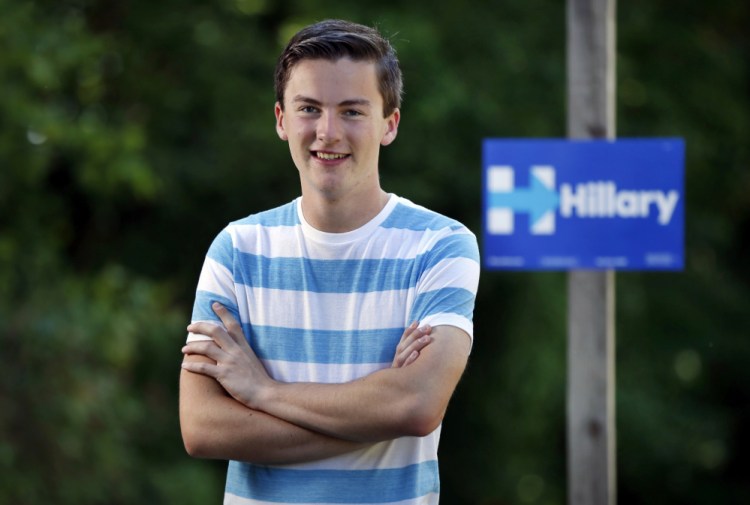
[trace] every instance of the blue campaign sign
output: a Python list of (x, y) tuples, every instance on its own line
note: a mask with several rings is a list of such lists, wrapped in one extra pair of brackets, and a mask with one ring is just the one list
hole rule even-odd
[(522, 270), (612, 269), (621, 270), (678, 270), (684, 267), (684, 143), (682, 139), (658, 138), (654, 139), (581, 140), (544, 139), (538, 140), (485, 139), (483, 146), (483, 263), (489, 269)]

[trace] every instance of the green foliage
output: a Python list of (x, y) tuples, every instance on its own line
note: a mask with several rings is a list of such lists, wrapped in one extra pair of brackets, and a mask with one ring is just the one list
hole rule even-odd
[(178, 491), (164, 482), (163, 474), (175, 476), (177, 467), (194, 474), (179, 450), (179, 430), (174, 415), (177, 378), (180, 358), (178, 350), (183, 314), (166, 305), (164, 289), (149, 281), (136, 279), (120, 268), (110, 267), (90, 276), (53, 276), (41, 279), (36, 288), (18, 304), (3, 307), (3, 355), (8, 357), (0, 393), (5, 399), (0, 424), (0, 474), (3, 503), (131, 503), (145, 501), (172, 502), (187, 492), (207, 495), (199, 480), (186, 480)]
[[(177, 418), (177, 380), (181, 346), (200, 264), (209, 242), (227, 221), (288, 201), (298, 193), (297, 173), (273, 128), (272, 68), (284, 42), (302, 25), (330, 16), (378, 25), (395, 43), (405, 72), (406, 94), (398, 141), (382, 152), (382, 177), (385, 188), (464, 221), (479, 234), (481, 138), (565, 136), (565, 3), (547, 0), (397, 2), (393, 1), (145, 0), (0, 1), (0, 353), (5, 368), (0, 386), (0, 503), (217, 503), (221, 498), (224, 465), (191, 460), (182, 449)], [(746, 503), (750, 497), (744, 455), (748, 451), (749, 393), (750, 268), (745, 258), (750, 242), (750, 136), (748, 3), (726, 0), (711, 3), (637, 0), (618, 4), (618, 134), (622, 136), (681, 136), (687, 140), (687, 269), (680, 274), (620, 274), (617, 279), (618, 385), (618, 486), (620, 503)], [(565, 502), (565, 275), (484, 273), (475, 315), (477, 333), (469, 369), (447, 413), (440, 452), (444, 503), (560, 504)]]

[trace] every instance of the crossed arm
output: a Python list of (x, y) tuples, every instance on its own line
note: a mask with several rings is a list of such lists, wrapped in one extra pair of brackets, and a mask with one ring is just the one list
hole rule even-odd
[(209, 335), (213, 341), (193, 342), (185, 346), (180, 398), (180, 416), (184, 442), (189, 453), (194, 456), (268, 463), (288, 463), (321, 459), (366, 447), (370, 443), (406, 436), (423, 436), (434, 430), (441, 421), (449, 400), (466, 364), (471, 340), (462, 330), (449, 326), (421, 329), (414, 326), (407, 329), (397, 351), (393, 367), (379, 371), (357, 380), (343, 384), (281, 383), (270, 378), (242, 334), (240, 326), (223, 307), (217, 306), (215, 310), (227, 329), (204, 323), (191, 324), (189, 331)]

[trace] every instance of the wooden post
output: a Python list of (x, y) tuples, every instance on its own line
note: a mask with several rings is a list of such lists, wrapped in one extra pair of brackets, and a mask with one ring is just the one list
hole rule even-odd
[[(610, 271), (573, 271), (568, 274), (568, 380), (567, 387), (568, 495), (569, 505), (614, 505), (616, 500), (615, 419), (614, 397), (615, 391), (614, 273)], [(615, 0), (567, 0), (568, 137), (574, 139), (615, 138)]]

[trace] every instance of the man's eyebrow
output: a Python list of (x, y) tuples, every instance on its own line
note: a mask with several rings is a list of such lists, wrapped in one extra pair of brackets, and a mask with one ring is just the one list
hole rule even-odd
[(321, 102), (315, 99), (301, 95), (297, 95), (292, 98), (292, 102), (295, 103), (307, 103), (318, 106), (323, 104)]
[[(338, 106), (348, 107), (349, 106), (364, 106), (369, 107), (372, 105), (370, 100), (363, 98), (355, 98), (351, 99), (345, 100), (339, 103)], [(292, 103), (305, 103), (317, 106), (321, 106), (323, 103), (316, 99), (302, 95), (297, 95), (292, 98)]]
[(364, 106), (368, 107), (371, 106), (371, 102), (368, 100), (363, 98), (359, 98), (357, 99), (351, 99), (343, 101), (338, 105), (341, 106)]

